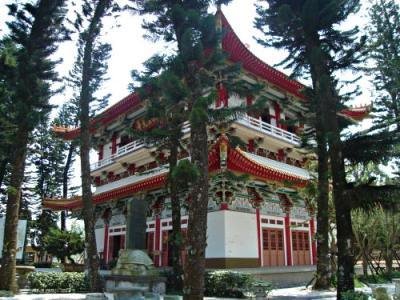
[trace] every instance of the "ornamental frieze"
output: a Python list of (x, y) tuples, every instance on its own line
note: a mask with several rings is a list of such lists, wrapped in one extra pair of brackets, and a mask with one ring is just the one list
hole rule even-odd
[(310, 217), (308, 210), (304, 207), (295, 206), (291, 208), (291, 218), (303, 220), (307, 220), (311, 218)]
[(117, 214), (119, 215), (113, 215), (110, 220), (109, 225), (110, 227), (115, 226), (127, 225), (126, 224), (126, 219), (125, 215), (121, 214)]
[(260, 211), (261, 214), (264, 215), (273, 216), (284, 217), (285, 215), (284, 211), (283, 211), (281, 206), (279, 203), (275, 202), (264, 201), (261, 206)]

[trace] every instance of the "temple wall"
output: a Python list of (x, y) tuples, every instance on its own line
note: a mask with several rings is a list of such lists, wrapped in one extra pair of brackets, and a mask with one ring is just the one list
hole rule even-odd
[(106, 143), (103, 148), (103, 158), (107, 158), (111, 156), (111, 141), (110, 143)]
[(225, 233), (225, 211), (215, 211), (208, 214), (207, 227), (207, 240), (206, 257), (211, 258), (215, 258), (224, 257), (226, 252)]
[(256, 216), (257, 215), (253, 214), (224, 210), (225, 228), (225, 243), (226, 251), (225, 255), (229, 258), (258, 258), (257, 241), (257, 229)]
[(104, 222), (102, 218), (98, 218), (95, 224), (95, 234), (97, 251), (100, 253), (100, 252), (104, 252), (104, 245), (105, 229), (104, 225), (105, 226)]

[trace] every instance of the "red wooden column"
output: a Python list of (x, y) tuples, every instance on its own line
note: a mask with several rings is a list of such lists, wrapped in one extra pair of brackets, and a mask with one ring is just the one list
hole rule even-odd
[(260, 209), (258, 208), (256, 208), (256, 218), (257, 234), (257, 238), (258, 254), (259, 266), (262, 266), (262, 248), (261, 237), (261, 224), (260, 213)]
[(154, 257), (154, 263), (156, 267), (157, 267), (161, 266), (160, 262), (161, 256), (160, 246), (161, 238), (161, 224), (160, 215), (158, 214), (156, 215), (155, 224), (155, 233), (154, 231), (155, 236)]
[(249, 139), (248, 141), (247, 148), (248, 152), (253, 153), (255, 152), (255, 144), (254, 139)]
[(125, 248), (126, 233), (121, 235), (120, 244), (120, 249), (125, 249), (126, 247)]
[(292, 240), (290, 223), (290, 208), (286, 208), (286, 215), (284, 219), (285, 233), (285, 237), (286, 257), (287, 265), (290, 266), (292, 265)]
[(108, 263), (109, 257), (108, 259), (109, 249), (108, 250), (109, 245), (108, 241), (109, 239), (108, 233), (109, 229), (109, 225), (108, 222), (105, 222), (104, 241), (103, 256), (106, 264)]
[(311, 263), (314, 265), (316, 265), (317, 259), (317, 248), (315, 236), (315, 221), (313, 215), (311, 215), (311, 218), (309, 222), (310, 233), (311, 243)]
[(280, 120), (281, 116), (281, 109), (278, 103), (275, 102), (274, 105), (275, 117), (276, 123), (276, 127), (281, 128)]
[(108, 263), (109, 259), (109, 252), (110, 254), (109, 247), (109, 221), (111, 217), (111, 213), (112, 214), (110, 209), (106, 209), (104, 212), (102, 217), (104, 222), (104, 237), (103, 254), (104, 262), (107, 263)]
[(220, 210), (228, 210), (229, 208), (229, 204), (225, 202), (222, 202), (220, 205)]
[(113, 134), (111, 144), (111, 154), (115, 154), (117, 150), (117, 134)]
[(98, 161), (102, 160), (104, 155), (104, 145), (99, 145), (98, 148)]

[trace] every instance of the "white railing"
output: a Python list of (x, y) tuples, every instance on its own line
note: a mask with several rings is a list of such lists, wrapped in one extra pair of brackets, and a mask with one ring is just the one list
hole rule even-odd
[(301, 140), (300, 139), (297, 135), (280, 128), (279, 128), (268, 123), (264, 122), (260, 119), (255, 118), (250, 116), (247, 114), (237, 120), (238, 123), (250, 128), (256, 129), (264, 133), (269, 135), (291, 143), (295, 145), (299, 145)]
[(91, 172), (95, 170), (103, 167), (113, 163), (114, 162), (115, 154), (112, 155), (104, 159), (98, 161), (90, 165)]
[(189, 132), (190, 130), (190, 123), (191, 122), (187, 121), (185, 123), (184, 121), (182, 128), (182, 132), (185, 134)]
[(116, 153), (111, 155), (110, 156), (99, 161), (91, 165), (91, 171), (93, 171), (103, 167), (111, 164), (115, 162), (116, 158), (137, 150), (143, 147), (145, 147), (145, 144), (143, 140), (136, 140), (123, 146), (119, 148), (118, 149)]
[[(268, 123), (264, 122), (260, 119), (254, 118), (246, 114), (245, 114), (236, 121), (238, 123), (245, 126), (262, 132), (266, 134), (280, 139), (290, 143), (294, 145), (300, 145), (300, 138), (295, 134), (289, 132), (285, 130), (274, 126)], [(142, 140), (136, 140), (119, 148), (116, 153), (91, 165), (91, 171), (93, 171), (108, 165), (114, 163), (116, 158), (135, 151), (146, 146), (146, 143)], [(188, 121), (183, 124), (182, 129), (183, 134), (190, 132), (190, 124)]]
[(142, 140), (136, 140), (134, 141), (129, 143), (119, 148), (118, 149), (116, 155), (117, 157), (120, 156), (124, 155), (130, 152), (136, 151), (136, 150), (145, 146), (145, 142)]

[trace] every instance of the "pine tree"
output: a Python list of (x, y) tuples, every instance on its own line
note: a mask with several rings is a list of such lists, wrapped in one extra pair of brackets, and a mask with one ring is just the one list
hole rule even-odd
[[(170, 83), (177, 82), (174, 86), (164, 87), (163, 93), (177, 94), (177, 99), (182, 99), (187, 110), (191, 129), (190, 138), (190, 150), (191, 164), (185, 163), (191, 174), (197, 174), (194, 178), (189, 190), (188, 205), (189, 220), (187, 238), (187, 251), (188, 257), (184, 271), (184, 299), (202, 299), (204, 291), (204, 281), (208, 195), (208, 145), (207, 124), (213, 121), (225, 121), (235, 114), (235, 110), (227, 109), (214, 110), (209, 107), (216, 99), (216, 86), (223, 85), (231, 92), (236, 92), (241, 96), (247, 96), (251, 94), (251, 84), (241, 84), (237, 76), (240, 69), (237, 65), (227, 65), (225, 56), (220, 46), (222, 34), (221, 29), (217, 26), (215, 16), (206, 12), (213, 1), (155, 1), (135, 1), (135, 9), (141, 14), (148, 14), (157, 17), (154, 21), (144, 22), (143, 26), (148, 32), (150, 37), (176, 43), (176, 54), (170, 56), (167, 70)], [(226, 4), (231, 1), (214, 1), (218, 4)], [(173, 81), (174, 76), (177, 80)]]
[(11, 80), (15, 74), (16, 60), (16, 49), (15, 45), (10, 38), (5, 38), (0, 41), (0, 133), (0, 187), (1, 193), (3, 193), (2, 186), (4, 177), (6, 176), (8, 163), (10, 158), (9, 156), (11, 143), (11, 138), (15, 132), (16, 126), (12, 123), (13, 117), (9, 115), (13, 92), (11, 84), (12, 84)]
[[(305, 89), (304, 93), (309, 101), (306, 105), (308, 113), (301, 117), (303, 123), (308, 125), (316, 129), (303, 134), (302, 139), (302, 148), (318, 154), (318, 161), (316, 169), (317, 174), (316, 187), (316, 193), (310, 196), (316, 198), (317, 220), (317, 229), (316, 233), (317, 249), (317, 268), (315, 276), (315, 281), (313, 288), (319, 290), (328, 289), (331, 285), (332, 271), (330, 267), (330, 262), (329, 253), (330, 249), (329, 244), (329, 190), (329, 165), (328, 163), (329, 157), (326, 131), (322, 115), (323, 103), (319, 97), (315, 94), (313, 90)], [(312, 182), (306, 189), (314, 187)], [(315, 141), (316, 145), (312, 142)]]
[(57, 50), (56, 44), (66, 38), (62, 24), (65, 13), (65, 0), (41, 0), (32, 5), (29, 1), (21, 7), (15, 4), (9, 5), (10, 13), (15, 19), (8, 23), (10, 31), (10, 38), (18, 49), (15, 57), (16, 65), (14, 74), (8, 78), (12, 92), (12, 105), (9, 111), (14, 120), (16, 126), (15, 133), (11, 148), (13, 152), (9, 160), (10, 168), (10, 183), (8, 187), (7, 209), (6, 217), (3, 253), (0, 274), (0, 289), (16, 291), (15, 271), (16, 235), (19, 212), (20, 197), (29, 135), (38, 123), (41, 117), (50, 111), (48, 101), (51, 95), (50, 83), (56, 79), (54, 68), (57, 62), (51, 60), (50, 56)]
[(87, 257), (88, 274), (89, 284), (91, 291), (101, 291), (101, 282), (99, 272), (99, 259), (97, 251), (94, 228), (95, 222), (94, 209), (92, 201), (90, 167), (89, 154), (91, 146), (90, 121), (90, 106), (95, 104), (95, 100), (101, 103), (108, 98), (108, 96), (100, 98), (95, 95), (98, 90), (105, 79), (105, 74), (107, 70), (107, 60), (110, 54), (111, 46), (100, 41), (103, 18), (112, 12), (113, 6), (113, 0), (99, 0), (95, 2), (89, 1), (84, 1), (82, 7), (82, 13), (77, 14), (77, 19), (75, 23), (76, 28), (81, 31), (78, 43), (78, 58), (73, 70), (70, 75), (76, 82), (79, 89), (79, 118), (81, 131), (80, 134), (80, 148), (83, 208), (82, 212), (85, 225), (85, 238)]
[(32, 230), (30, 230), (31, 244), (35, 250), (39, 251), (42, 256), (45, 255), (43, 245), (44, 238), (52, 228), (57, 228), (57, 214), (49, 210), (43, 210), (41, 206), (42, 201), (46, 198), (61, 197), (61, 186), (63, 178), (63, 168), (66, 157), (66, 144), (58, 139), (51, 130), (48, 118), (46, 118), (38, 125), (34, 132), (30, 148), (31, 154), (27, 157), (33, 164), (35, 171), (34, 196), (39, 199), (37, 207), (41, 210), (32, 223)]
[[(387, 132), (376, 132), (372, 131), (360, 133), (347, 137), (345, 141), (341, 141), (341, 133), (349, 124), (340, 112), (347, 107), (343, 104), (354, 94), (339, 94), (340, 87), (335, 72), (354, 68), (362, 61), (365, 36), (357, 43), (357, 28), (345, 31), (339, 29), (338, 25), (351, 14), (357, 12), (359, 7), (359, 1), (355, 0), (341, 1), (315, 1), (311, 0), (297, 1), (280, 1), (268, 0), (269, 7), (258, 6), (257, 10), (258, 16), (255, 26), (270, 37), (261, 42), (267, 45), (286, 49), (290, 52), (284, 63), (293, 68), (296, 75), (307, 74), (311, 75), (314, 96), (319, 104), (316, 111), (323, 122), (312, 124), (318, 130), (322, 130), (328, 145), (333, 187), (333, 197), (335, 205), (336, 215), (338, 254), (338, 268), (337, 272), (338, 282), (338, 300), (344, 291), (354, 289), (353, 275), (354, 276), (352, 240), (351, 210), (365, 203), (369, 205), (378, 202), (385, 202), (384, 195), (394, 194), (398, 193), (398, 188), (391, 186), (375, 186), (371, 184), (373, 180), (365, 184), (352, 184), (347, 182), (344, 161), (348, 159), (359, 163), (378, 162), (394, 154), (393, 143), (397, 143), (398, 136), (393, 136)], [(322, 127), (317, 126), (322, 123)]]
[(400, 34), (400, 5), (393, 0), (379, 0), (374, 2), (369, 10), (370, 22), (368, 30), (369, 51), (368, 53), (374, 65), (370, 71), (373, 75), (375, 88), (377, 92), (377, 98), (374, 102), (374, 106), (377, 116), (375, 119), (376, 124), (382, 126), (389, 126), (393, 124), (400, 130)]
[(140, 85), (136, 88), (132, 83), (130, 89), (138, 93), (141, 99), (149, 100), (146, 109), (146, 118), (150, 120), (156, 118), (159, 125), (150, 131), (142, 132), (134, 132), (135, 137), (143, 138), (147, 142), (156, 145), (159, 153), (168, 152), (169, 175), (168, 182), (168, 187), (172, 213), (172, 231), (169, 235), (169, 242), (171, 246), (170, 254), (172, 259), (173, 276), (171, 280), (171, 288), (176, 291), (181, 291), (183, 287), (183, 268), (181, 258), (181, 250), (183, 246), (183, 239), (181, 231), (181, 203), (179, 194), (182, 190), (173, 174), (178, 167), (178, 154), (180, 150), (186, 150), (181, 142), (183, 126), (188, 117), (188, 113), (185, 109), (185, 104), (182, 84), (177, 76), (168, 70), (168, 60), (165, 56), (156, 55), (144, 63), (145, 71), (140, 74), (134, 70), (132, 73), (132, 79)]
[[(70, 127), (78, 127), (79, 121), (79, 107), (77, 101), (78, 99), (74, 98), (69, 102), (63, 104), (60, 109), (57, 117), (53, 121), (53, 125), (57, 126)], [(67, 199), (69, 190), (70, 190), (69, 183), (71, 176), (72, 168), (77, 152), (78, 142), (79, 141), (75, 140), (70, 141), (63, 141), (64, 145), (67, 150), (67, 153), (63, 169), (62, 182), (62, 198)], [(61, 211), (60, 219), (61, 223), (61, 230), (66, 230), (66, 221), (67, 211)]]

